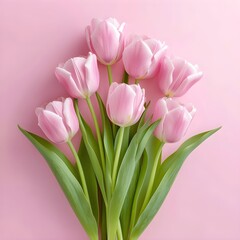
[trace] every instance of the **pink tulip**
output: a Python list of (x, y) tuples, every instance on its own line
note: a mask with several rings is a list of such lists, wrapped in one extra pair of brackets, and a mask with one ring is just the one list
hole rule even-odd
[(202, 78), (203, 74), (202, 72), (198, 70), (198, 66), (197, 65), (193, 65), (185, 60), (184, 59), (176, 58), (171, 59), (167, 57), (165, 57), (162, 62), (160, 68), (160, 69), (157, 75), (157, 79), (159, 84), (160, 90), (166, 95), (164, 96), (173, 97), (179, 97), (186, 93), (188, 90), (190, 88), (198, 81)]
[(156, 71), (160, 63), (160, 61), (165, 52), (167, 48), (167, 46), (163, 43), (155, 39), (153, 39), (145, 37), (146, 38), (142, 38), (134, 39), (125, 48), (123, 54), (123, 60), (124, 66), (128, 74), (132, 77), (136, 79), (144, 79), (153, 77), (156, 73)]
[(142, 114), (145, 108), (144, 106), (145, 98), (145, 90), (141, 89), (140, 85), (128, 85), (124, 83), (120, 84), (115, 82), (111, 84), (109, 89), (106, 107), (108, 116), (112, 122), (119, 126), (124, 127), (129, 126), (134, 124), (138, 121)]
[(159, 139), (164, 142), (168, 142), (170, 143), (179, 141), (185, 134), (189, 126), (196, 111), (196, 109), (191, 105), (183, 105), (170, 98), (162, 98), (157, 101), (154, 112), (153, 117), (153, 121), (155, 121), (159, 119), (161, 119), (161, 121), (155, 130), (154, 135)]
[(121, 58), (124, 45), (124, 39), (123, 30), (126, 23), (119, 24), (117, 20), (113, 18), (109, 18), (105, 20), (93, 19), (92, 18), (91, 25), (86, 27), (86, 37), (88, 45), (90, 49), (93, 53), (97, 55), (98, 60), (102, 63), (106, 65), (111, 65), (116, 62)]
[(65, 64), (62, 64), (56, 68), (55, 73), (59, 81), (65, 88), (69, 95), (74, 98), (89, 98), (92, 94), (96, 92), (99, 86), (99, 72), (97, 64), (97, 60), (95, 55), (90, 52), (87, 58), (81, 57), (77, 57), (69, 59)]
[(72, 138), (77, 132), (79, 128), (78, 120), (74, 109), (73, 102), (71, 98), (67, 98), (60, 101), (56, 101), (50, 102), (45, 108), (36, 108), (36, 112), (38, 119), (38, 124), (44, 133), (52, 142), (57, 143), (61, 143), (66, 142)]

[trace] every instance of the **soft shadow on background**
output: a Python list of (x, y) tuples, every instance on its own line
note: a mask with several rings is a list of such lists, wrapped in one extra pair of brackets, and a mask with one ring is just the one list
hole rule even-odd
[[(239, 154), (240, 114), (240, 100), (239, 96), (240, 84), (240, 56), (239, 52), (240, 32), (238, 24), (240, 20), (240, 2), (236, 0), (194, 0), (123, 0), (110, 1), (98, 0), (70, 0), (66, 1), (48, 0), (0, 0), (0, 126), (1, 130), (0, 151), (0, 240), (67, 240), (88, 239), (43, 158), (20, 133), (17, 128), (17, 124), (41, 135), (34, 112), (35, 108), (57, 97), (67, 95), (54, 77), (54, 70), (57, 65), (71, 57), (87, 54), (88, 51), (83, 31), (93, 17), (103, 18), (111, 16), (127, 23), (126, 32), (131, 33), (146, 34), (166, 42), (171, 53), (185, 58), (191, 62), (198, 64), (204, 73), (204, 78), (191, 89), (182, 100), (194, 103), (198, 111), (186, 137), (202, 131), (222, 125), (222, 129), (194, 152), (184, 165), (162, 208), (141, 239), (146, 240), (240, 240), (240, 163)], [(152, 82), (145, 81), (143, 85), (156, 99), (159, 93)], [(102, 75), (104, 79), (107, 71), (100, 65)], [(120, 65), (114, 67), (115, 73), (122, 71)], [(177, 146), (173, 145), (168, 147), (168, 153)], [(101, 91), (105, 90), (103, 85)]]

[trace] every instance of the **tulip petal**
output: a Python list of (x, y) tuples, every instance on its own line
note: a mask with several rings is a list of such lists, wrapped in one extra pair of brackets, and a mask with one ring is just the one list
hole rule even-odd
[(159, 99), (156, 103), (153, 116), (153, 121), (156, 121), (164, 117), (164, 115), (168, 112), (167, 103), (165, 98), (160, 98), (162, 99)]
[(37, 107), (35, 110), (35, 114), (37, 115), (37, 118), (41, 112), (42, 114), (42, 111), (45, 109), (41, 107)]
[(133, 42), (126, 47), (123, 53), (123, 62), (126, 70), (129, 75), (136, 79), (138, 79), (142, 78), (147, 74), (153, 55), (150, 48), (147, 45), (144, 41), (140, 40), (141, 41), (137, 41)]
[(118, 28), (119, 32), (121, 32), (122, 33), (125, 27), (126, 23), (121, 23), (121, 24)]
[(38, 116), (38, 124), (39, 126), (47, 137), (53, 142), (58, 143), (66, 142), (68, 138), (68, 133), (61, 117), (52, 112), (47, 110), (43, 110)]
[(86, 62), (85, 65), (85, 75), (86, 86), (88, 90), (87, 91), (87, 95), (88, 97), (92, 95), (92, 93), (96, 92), (98, 90), (99, 84), (99, 72), (98, 68), (96, 55), (89, 53), (89, 57), (88, 57)]
[[(165, 142), (164, 136), (163, 133), (163, 124), (165, 116), (164, 115), (162, 119), (161, 117), (161, 120), (157, 127), (155, 129), (154, 134), (160, 141)], [(153, 121), (159, 120), (157, 119)]]
[(113, 82), (110, 86), (109, 88), (108, 95), (111, 95), (114, 91), (119, 85), (117, 82)]
[(62, 117), (62, 113), (63, 109), (62, 102), (58, 101), (54, 101), (49, 103), (48, 103), (45, 109), (54, 113)]
[(197, 81), (199, 81), (202, 76), (202, 72), (199, 72), (198, 67), (197, 65), (193, 65), (185, 60), (177, 57), (172, 59), (165, 57), (162, 63), (161, 62), (160, 70), (158, 74), (158, 81), (160, 89), (166, 96), (174, 97), (179, 97), (186, 93)]
[(164, 137), (167, 142), (175, 142), (180, 140), (185, 134), (187, 130), (192, 119), (192, 117), (190, 113), (183, 107), (179, 107), (166, 114), (163, 124), (163, 133)]
[(121, 33), (120, 35), (119, 44), (118, 52), (116, 57), (114, 61), (113, 62), (113, 63), (116, 62), (121, 58), (122, 58), (122, 54), (125, 46), (125, 35)]
[(172, 59), (171, 60), (174, 66), (174, 71), (173, 75), (174, 79), (176, 79), (180, 77), (181, 77), (181, 75), (183, 71), (184, 67), (185, 69), (186, 61), (184, 59), (177, 57), (176, 57)]
[(124, 28), (126, 24), (127, 23), (122, 22), (124, 23), (118, 24), (120, 23), (116, 20), (118, 19), (113, 18), (110, 18), (106, 19), (106, 22), (111, 23), (111, 24), (115, 26), (114, 27), (118, 29), (119, 32), (123, 32)]
[(185, 107), (192, 117), (195, 115), (196, 111), (196, 109), (193, 104), (189, 103), (184, 105)]
[(157, 53), (158, 51), (162, 49), (163, 44), (159, 41), (155, 39), (152, 38), (148, 38), (145, 40), (144, 41), (148, 46), (151, 50), (153, 55)]
[(55, 74), (59, 81), (63, 86), (69, 94), (71, 97), (78, 98), (80, 96), (82, 96), (81, 92), (79, 91), (77, 86), (75, 82), (71, 76), (71, 73), (62, 68), (57, 67), (55, 71)]
[(86, 40), (89, 48), (92, 53), (95, 53), (94, 49), (91, 42), (91, 30), (90, 26), (87, 26), (85, 30)]
[(63, 119), (66, 127), (71, 134), (71, 138), (72, 137), (76, 134), (79, 129), (79, 123), (74, 109), (73, 102), (71, 98), (66, 98), (63, 104)]
[(114, 25), (114, 27), (119, 28), (120, 25), (118, 21), (114, 18), (110, 18), (112, 17), (108, 18), (107, 17), (106, 22), (113, 24), (111, 25)]
[(143, 37), (140, 36), (135, 34), (129, 34), (131, 35), (127, 36), (126, 41), (126, 47), (134, 42), (136, 42), (144, 39), (143, 38)]
[(187, 77), (192, 74), (196, 72), (196, 70), (194, 66), (186, 61), (186, 60), (178, 58), (174, 58), (176, 59), (173, 59), (174, 70), (173, 75), (173, 82), (171, 86), (171, 91), (175, 92)]
[(179, 97), (183, 95), (197, 82), (202, 78), (203, 74), (202, 72), (198, 72), (198, 73), (193, 74), (186, 78), (176, 90), (174, 94), (174, 96)]
[(133, 113), (133, 107), (134, 101), (136, 94), (131, 87), (130, 87), (126, 84), (122, 84), (115, 88), (113, 92), (112, 90), (108, 96), (107, 103), (108, 108), (107, 109), (108, 114), (110, 119), (116, 124), (120, 126), (127, 126), (129, 125), (132, 119)]
[(153, 54), (152, 61), (152, 62), (149, 68), (147, 75), (145, 76), (146, 80), (147, 78), (151, 78), (155, 76), (157, 74), (157, 70), (158, 71), (161, 64), (161, 60), (164, 55), (165, 52), (167, 48), (165, 48), (161, 50), (154, 55)]
[(160, 64), (160, 61), (164, 54), (167, 48), (167, 46), (163, 43), (162, 43), (158, 40), (152, 38), (146, 37), (144, 38), (143, 36), (144, 41), (150, 49), (152, 53), (152, 57), (150, 66), (149, 67), (148, 71), (144, 78), (151, 78), (155, 76), (153, 75), (156, 75), (157, 70)]
[(181, 106), (181, 104), (171, 98), (165, 98), (166, 104), (168, 111), (169, 112), (172, 110)]
[(165, 57), (161, 63), (159, 73), (158, 71), (157, 79), (159, 87), (162, 93), (166, 94), (170, 94), (169, 91), (170, 91), (170, 87), (173, 81), (173, 75), (174, 67), (172, 63), (169, 58)]
[(140, 118), (145, 109), (144, 105), (145, 99), (145, 89), (141, 89), (140, 85), (138, 84), (139, 85), (133, 84), (135, 85), (130, 85), (130, 86), (134, 91), (136, 94), (136, 96), (134, 102), (133, 108), (134, 112), (132, 121), (130, 122), (133, 124), (137, 122)]
[(97, 28), (94, 29), (91, 35), (91, 42), (95, 52), (101, 62), (105, 64), (109, 64), (114, 60), (116, 59), (118, 52), (119, 44), (120, 34), (113, 24), (109, 23), (105, 21), (102, 21), (102, 22), (98, 24)]
[(86, 69), (85, 65), (87, 61), (87, 59), (82, 57), (76, 57), (71, 59), (72, 65), (74, 69), (75, 79), (74, 77), (77, 86), (79, 90), (80, 93), (81, 91), (81, 95), (85, 97), (84, 98), (88, 95), (88, 87), (86, 81), (87, 81), (86, 76)]
[(91, 26), (90, 24), (91, 30), (92, 31), (96, 28), (97, 28), (99, 24), (100, 24), (102, 20), (101, 20), (97, 18), (93, 18), (91, 21)]

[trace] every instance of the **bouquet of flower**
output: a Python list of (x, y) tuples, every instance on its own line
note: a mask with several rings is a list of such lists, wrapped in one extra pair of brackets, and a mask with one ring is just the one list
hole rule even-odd
[[(196, 111), (193, 105), (179, 103), (174, 97), (181, 97), (194, 84), (202, 77), (202, 72), (194, 65), (181, 58), (167, 56), (166, 52), (167, 48), (166, 44), (150, 37), (131, 37), (127, 39), (123, 31), (125, 24), (119, 24), (116, 19), (110, 18), (105, 20), (93, 19), (90, 26), (86, 27), (86, 36), (90, 51), (88, 57), (75, 57), (70, 59), (56, 68), (56, 77), (66, 90), (70, 97), (58, 99), (42, 107), (36, 109), (39, 126), (50, 141), (25, 130), (19, 127), (23, 134), (28, 138), (44, 157), (59, 183), (81, 224), (91, 240), (101, 239), (106, 240), (133, 240), (138, 238), (154, 217), (165, 199), (186, 157), (207, 138), (219, 129), (216, 129), (201, 133), (192, 137), (186, 141), (173, 153), (165, 159), (162, 159), (162, 151), (165, 144), (179, 141), (185, 134)], [(141, 82), (150, 78), (154, 79), (163, 97), (156, 102), (153, 113), (148, 112), (150, 101), (146, 104), (145, 91), (141, 86)], [(109, 86), (107, 90), (107, 100), (103, 101), (98, 91), (100, 79), (97, 61), (107, 66)], [(123, 79), (121, 83), (114, 82), (111, 67), (121, 59), (124, 67)], [(91, 128), (79, 109), (78, 102), (85, 100), (88, 105), (95, 128)], [(75, 162), (71, 162), (63, 152), (59, 150), (55, 144), (66, 143), (74, 156)], [(94, 94), (97, 99), (101, 120), (99, 121), (91, 99)], [(80, 130), (81, 134), (81, 139), (78, 149), (73, 145), (72, 139)]]

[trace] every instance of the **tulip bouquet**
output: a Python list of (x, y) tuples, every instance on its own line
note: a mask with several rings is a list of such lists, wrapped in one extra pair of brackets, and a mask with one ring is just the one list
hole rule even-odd
[[(190, 87), (202, 77), (202, 72), (194, 65), (182, 59), (174, 57), (168, 57), (166, 52), (167, 48), (166, 44), (148, 37), (131, 37), (127, 39), (124, 33), (124, 24), (119, 24), (116, 19), (111, 18), (104, 20), (93, 19), (90, 26), (86, 27), (86, 36), (90, 51), (88, 57), (74, 57), (56, 67), (55, 75), (70, 97), (55, 100), (45, 106), (36, 109), (39, 126), (50, 141), (19, 127), (23, 134), (28, 138), (44, 157), (58, 181), (77, 217), (91, 240), (129, 240), (138, 239), (158, 211), (167, 195), (186, 157), (207, 138), (219, 129), (204, 132), (194, 136), (187, 140), (173, 153), (165, 159), (162, 159), (162, 151), (165, 144), (179, 141), (187, 131), (196, 110), (193, 105), (180, 103), (175, 99), (186, 93)], [(153, 113), (148, 112), (150, 102), (146, 103), (145, 92), (140, 83), (150, 78), (157, 83), (162, 97), (156, 102)], [(109, 84), (107, 91), (107, 100), (103, 101), (98, 91), (100, 79), (97, 61), (106, 66), (108, 74)], [(121, 59), (124, 67), (123, 79), (121, 83), (114, 82), (111, 67)], [(90, 111), (94, 124), (92, 128), (85, 119), (78, 105), (79, 101), (85, 101)], [(75, 161), (71, 161), (55, 144), (66, 143), (70, 149)], [(81, 135), (79, 147), (74, 146), (71, 139), (80, 131)], [(97, 98), (97, 109), (92, 103), (92, 96)], [(98, 108), (100, 117), (96, 112)]]

